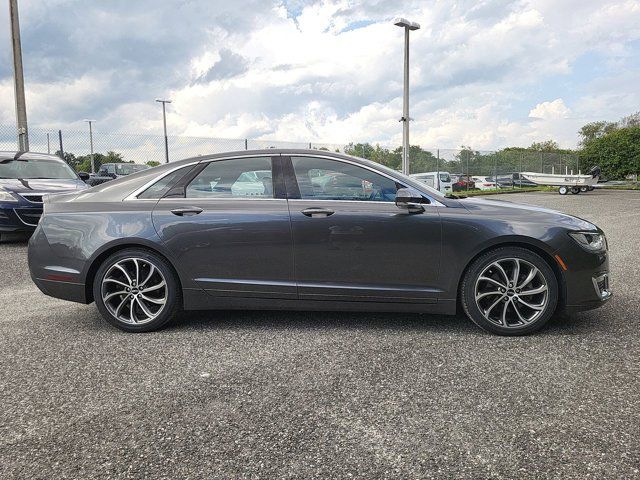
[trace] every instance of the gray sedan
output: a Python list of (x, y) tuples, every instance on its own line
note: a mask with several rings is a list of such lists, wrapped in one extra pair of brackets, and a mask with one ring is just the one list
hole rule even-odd
[(599, 307), (610, 298), (607, 243), (603, 231), (587, 221), (550, 210), (501, 201), (446, 197), (424, 184), (378, 164), (345, 155), (309, 150), (265, 150), (229, 153), (187, 159), (147, 170), (77, 193), (45, 197), (43, 215), (29, 245), (29, 266), (34, 283), (47, 295), (81, 303), (95, 302), (106, 321), (126, 331), (141, 332), (162, 328), (182, 309), (266, 309), (392, 311), (455, 314), (459, 307), (481, 328), (502, 335), (523, 335), (540, 329), (558, 309), (573, 311)]

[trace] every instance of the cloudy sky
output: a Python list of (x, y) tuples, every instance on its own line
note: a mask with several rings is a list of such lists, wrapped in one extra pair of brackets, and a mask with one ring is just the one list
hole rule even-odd
[[(160, 106), (153, 101), (157, 97), (172, 98), (167, 122), (172, 133), (193, 136), (327, 142), (369, 141), (389, 145), (401, 144), (402, 66), (403, 31), (390, 22), (394, 16), (404, 16), (422, 24), (411, 36), (412, 143), (428, 147), (455, 148), (463, 144), (484, 150), (554, 138), (567, 148), (576, 146), (578, 127), (593, 120), (615, 120), (640, 109), (640, 2), (636, 0), (528, 0), (462, 1), (332, 0), (315, 2), (299, 0), (19, 0), (29, 122), (34, 127), (83, 129), (82, 118), (94, 118), (100, 131), (151, 133), (161, 132)], [(14, 124), (14, 113), (9, 28), (0, 28), (0, 124)], [(0, 6), (0, 25), (9, 26), (7, 2)]]

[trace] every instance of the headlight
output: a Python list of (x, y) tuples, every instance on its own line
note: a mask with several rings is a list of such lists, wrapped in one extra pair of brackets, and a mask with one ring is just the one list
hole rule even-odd
[(18, 202), (18, 199), (9, 192), (1, 188), (0, 189), (0, 202)]
[(607, 246), (606, 239), (604, 235), (596, 232), (570, 232), (569, 235), (584, 249), (590, 252), (595, 253), (603, 252), (607, 250)]

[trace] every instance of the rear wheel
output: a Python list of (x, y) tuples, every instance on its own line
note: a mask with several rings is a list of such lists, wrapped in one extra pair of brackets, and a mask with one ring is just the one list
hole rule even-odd
[(571, 194), (579, 194), (581, 190), (577, 187), (573, 186), (575, 187), (571, 187)]
[(560, 186), (558, 190), (559, 194), (564, 195), (566, 195), (568, 192), (568, 188), (565, 186)]
[(147, 332), (162, 328), (172, 320), (181, 308), (182, 300), (181, 292), (176, 275), (171, 266), (161, 257), (149, 251), (140, 249), (126, 249), (111, 255), (99, 268), (94, 281), (93, 292), (97, 308), (105, 319), (111, 324), (123, 330), (131, 332)]
[(585, 193), (589, 191), (589, 188), (586, 186), (581, 186), (583, 187), (579, 187), (581, 188), (579, 189), (581, 193)]
[(535, 253), (520, 247), (502, 247), (484, 254), (472, 263), (466, 273), (461, 286), (461, 300), (464, 311), (471, 320), (485, 330), (501, 335), (511, 336), (529, 334), (542, 328), (554, 313), (558, 300), (558, 284), (554, 272), (544, 259)]

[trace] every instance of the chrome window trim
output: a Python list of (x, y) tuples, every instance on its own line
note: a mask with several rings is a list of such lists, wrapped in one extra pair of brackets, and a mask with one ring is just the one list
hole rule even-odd
[[(142, 200), (149, 200), (147, 199), (140, 199), (136, 197), (157, 182), (168, 175), (182, 168), (202, 163), (207, 163), (224, 160), (228, 160), (244, 158), (261, 158), (263, 157), (272, 158), (276, 156), (281, 156), (281, 153), (275, 153), (273, 154), (233, 155), (212, 159), (203, 159), (184, 164), (170, 170), (146, 183), (124, 198), (123, 201)], [(151, 199), (155, 201), (160, 199)]]
[(159, 200), (157, 199), (139, 199), (138, 196), (149, 188), (156, 183), (172, 173), (182, 168), (195, 165), (201, 162), (200, 161), (190, 162), (191, 163), (181, 165), (167, 171), (160, 175), (155, 177), (135, 190), (133, 192), (123, 199), (123, 201), (144, 200)]
[[(350, 164), (370, 171), (400, 184), (405, 188), (416, 190), (416, 188), (405, 184), (400, 180), (373, 168), (347, 159), (326, 156), (320, 155), (308, 154), (299, 154), (285, 155), (291, 158), (298, 157), (306, 157), (326, 159)], [(379, 201), (372, 201), (350, 200), (346, 199), (342, 200), (302, 199), (306, 201), (350, 201), (362, 203), (373, 203), (377, 204), (384, 203), (393, 203), (395, 202)], [(445, 207), (446, 206), (430, 195), (422, 191), (419, 191), (431, 202), (422, 206)], [(292, 200), (301, 200), (299, 199), (289, 199)]]

